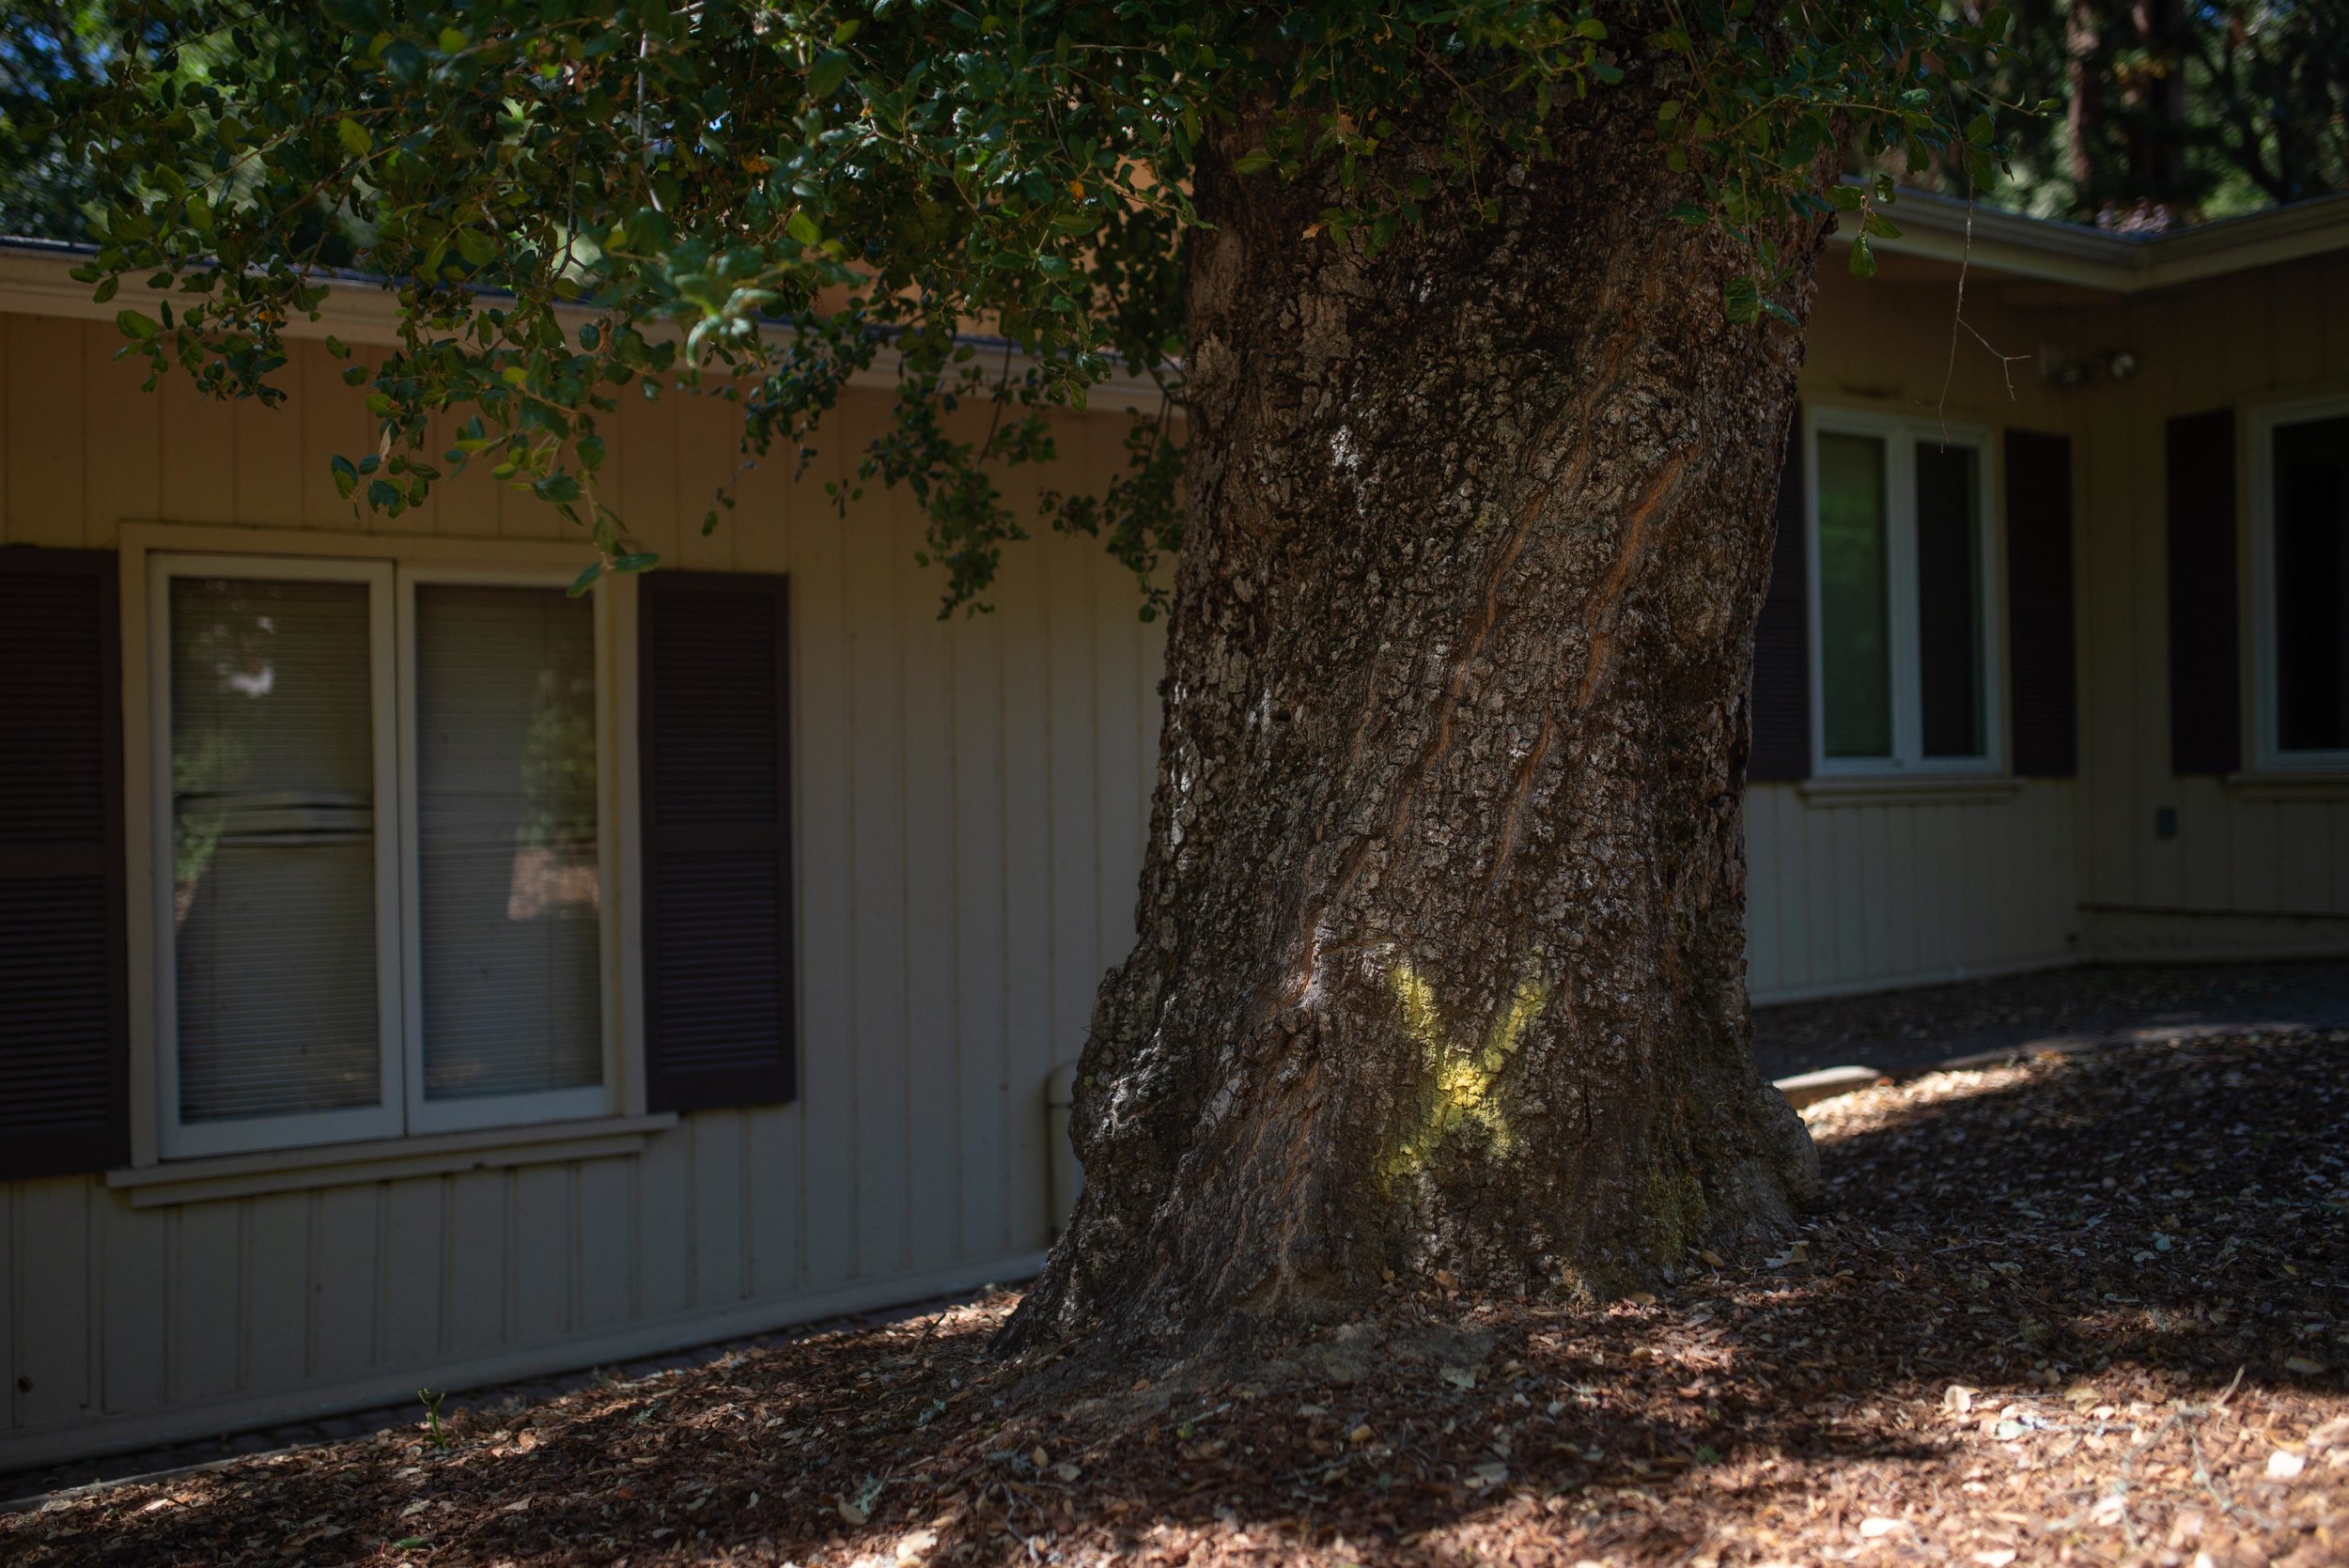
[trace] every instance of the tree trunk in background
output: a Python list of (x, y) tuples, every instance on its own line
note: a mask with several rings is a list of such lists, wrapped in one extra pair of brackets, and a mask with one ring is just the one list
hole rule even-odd
[[(1731, 326), (1719, 300), (1735, 257), (1717, 234), (1666, 217), (1685, 191), (1645, 149), (1654, 104), (1632, 86), (1595, 92), (1552, 163), (1506, 172), (1498, 223), (1443, 204), (1371, 261), (1318, 232), (1326, 191), (1228, 172), (1252, 132), (1236, 129), (1204, 157), (1195, 193), (1209, 221), (1189, 258), (1190, 506), (1167, 657), (1161, 759), (1133, 955), (1101, 986), (1073, 1118), (1087, 1182), (1071, 1228), (1005, 1337), (1016, 1347), (1081, 1331), (1190, 1347), (1234, 1323), (1330, 1314), (1377, 1293), (1384, 1271), (1448, 1271), (1484, 1289), (1616, 1291), (1672, 1276), (1698, 1243), (1779, 1233), (1816, 1177), (1808, 1135), (1752, 1065), (1745, 981), (1741, 800), (1750, 638), (1771, 556), (1772, 505), (1801, 346), (1797, 328)], [(1818, 235), (1799, 234), (1804, 304)]]

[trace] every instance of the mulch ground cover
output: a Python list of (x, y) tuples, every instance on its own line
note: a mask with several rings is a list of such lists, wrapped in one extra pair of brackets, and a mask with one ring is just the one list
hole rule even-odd
[(1003, 1296), (892, 1327), (818, 1338), (459, 1421), (442, 1446), (420, 1428), (66, 1497), (0, 1521), (0, 1560), (10, 1564), (770, 1563), (879, 1568), (939, 1564), (1538, 1563), (2131, 1562), (2243, 1568), (2349, 1561), (2349, 1032), (2150, 1045), (1917, 1079), (1812, 1107), (1828, 1189), (1795, 1244), (1697, 1255), (1668, 1295), (1599, 1306), (1488, 1301), (1402, 1285), (1376, 1312), (1207, 1366), (1002, 1365), (985, 1348), (1014, 1299)]

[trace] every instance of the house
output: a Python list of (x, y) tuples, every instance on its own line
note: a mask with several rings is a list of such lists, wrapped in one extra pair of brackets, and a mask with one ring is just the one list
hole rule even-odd
[[(583, 544), (539, 505), (469, 477), (398, 518), (352, 517), (327, 460), (370, 442), (370, 421), (305, 327), (281, 410), (207, 404), (176, 382), (147, 396), (62, 251), (29, 244), (0, 251), (0, 1470), (620, 1358), (1026, 1273), (1053, 1226), (1046, 1083), (1081, 1045), (1097, 977), (1126, 947), (1153, 777), (1159, 634), (1097, 548), (1050, 537), (1012, 551), (992, 615), (942, 622), (905, 498), (875, 490), (840, 517), (819, 489), (887, 416), (883, 389), (852, 390), (807, 481), (760, 470), (713, 535), (696, 521), (735, 457), (726, 407), (674, 397), (621, 416), (604, 485), (665, 568), (567, 598)], [(1749, 837), (1751, 992), (1764, 1002), (2106, 957), (2342, 953), (2349, 936), (2349, 201), (2324, 201), (2148, 241), (1981, 212), (1916, 195), (1868, 284), (1829, 262), (1814, 322), (1771, 593), (1758, 629)], [(1062, 415), (1064, 460), (1097, 477), (1121, 460), (1114, 415)], [(365, 347), (388, 341), (384, 302), (354, 291), (318, 328)]]

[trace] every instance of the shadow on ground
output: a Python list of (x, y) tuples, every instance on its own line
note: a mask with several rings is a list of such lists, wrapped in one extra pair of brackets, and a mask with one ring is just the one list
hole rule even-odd
[[(2335, 1032), (2153, 1046), (1899, 1085), (1814, 1110), (1828, 1188), (1798, 1248), (1697, 1257), (1671, 1296), (1595, 1307), (1478, 1301), (1401, 1291), (1377, 1312), (1214, 1368), (1057, 1367), (1014, 1373), (985, 1354), (1008, 1296), (915, 1322), (737, 1355), (705, 1367), (574, 1392), (497, 1426), (469, 1420), (443, 1452), (409, 1431), (78, 1498), (0, 1522), (0, 1556), (14, 1563), (575, 1562), (1082, 1563), (1837, 1560), (1892, 1546), (1988, 1561), (2106, 1560), (2322, 1562), (2349, 1530), (2349, 1468), (2327, 1458), (2325, 1421), (2348, 1459), (2349, 1037)], [(2284, 1443), (2305, 1456), (2306, 1483), (2259, 1470)]]

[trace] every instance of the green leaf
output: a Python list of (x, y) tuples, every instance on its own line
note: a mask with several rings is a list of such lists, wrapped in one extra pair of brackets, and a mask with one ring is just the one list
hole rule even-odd
[(118, 287), (118, 277), (108, 276), (99, 284), (93, 293), (93, 303), (105, 303), (115, 297)]
[(822, 229), (803, 207), (794, 211), (785, 225), (789, 236), (803, 245), (814, 246), (822, 239)]
[(1864, 204), (1864, 194), (1858, 187), (1838, 183), (1827, 187), (1825, 193), (1826, 198), (1829, 206), (1840, 211), (1859, 211)]
[(612, 570), (622, 573), (635, 573), (653, 568), (659, 565), (660, 557), (657, 553), (646, 551), (634, 551), (621, 555), (612, 563)]
[(345, 116), (337, 123), (337, 138), (344, 149), (353, 157), (363, 157), (373, 151), (374, 140), (370, 132), (354, 118)]
[(1877, 211), (1870, 210), (1862, 220), (1862, 232), (1864, 236), (1897, 240), (1903, 233), (1896, 225)]
[(359, 474), (349, 459), (337, 454), (329, 459), (338, 495), (347, 500), (351, 497), (358, 484)]
[(836, 49), (827, 51), (819, 55), (807, 73), (807, 88), (810, 96), (820, 99), (831, 95), (847, 78), (851, 63), (848, 54)]
[(156, 336), (161, 329), (155, 319), (135, 309), (125, 308), (117, 313), (116, 320), (118, 329), (127, 336), (136, 340), (148, 340)]
[(1848, 271), (1854, 277), (1868, 278), (1875, 275), (1876, 266), (1870, 239), (1864, 233), (1855, 239), (1848, 262)]
[(1740, 274), (1728, 281), (1723, 292), (1724, 310), (1730, 322), (1740, 325), (1751, 325), (1758, 318), (1760, 307), (1759, 287), (1750, 275)]
[(605, 567), (600, 560), (587, 566), (575, 579), (567, 590), (568, 597), (577, 598), (585, 594), (602, 574)]
[(1233, 167), (1236, 173), (1243, 176), (1255, 173), (1273, 165), (1277, 161), (1273, 154), (1264, 149), (1256, 149), (1244, 154), (1235, 161)]

